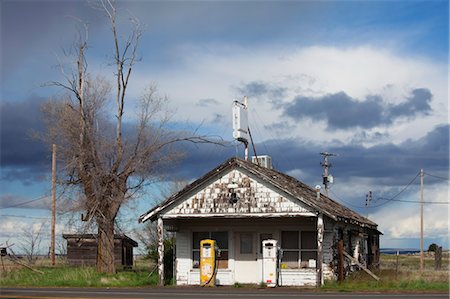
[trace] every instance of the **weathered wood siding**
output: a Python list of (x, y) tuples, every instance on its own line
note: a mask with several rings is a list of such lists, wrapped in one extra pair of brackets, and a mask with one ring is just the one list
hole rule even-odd
[[(233, 170), (211, 183), (201, 190), (194, 194), (184, 201), (175, 206), (165, 213), (163, 217), (187, 215), (224, 214), (239, 214), (262, 213), (267, 214), (271, 213), (275, 214), (280, 213), (300, 213), (311, 214), (310, 209), (300, 201), (291, 199), (272, 188), (262, 183), (238, 170)], [(231, 204), (229, 200), (231, 192), (235, 192), (239, 199), (236, 204)], [(238, 188), (229, 188), (230, 184), (236, 184)]]
[(298, 270), (282, 270), (281, 272), (279, 284), (282, 286), (316, 286), (317, 281), (316, 276), (316, 269), (300, 269)]
[[(67, 239), (67, 259), (69, 264), (72, 265), (82, 266), (85, 265), (96, 265), (97, 255), (97, 242), (93, 239), (89, 240), (83, 239)], [(122, 240), (114, 240), (114, 245), (115, 265), (122, 265)]]

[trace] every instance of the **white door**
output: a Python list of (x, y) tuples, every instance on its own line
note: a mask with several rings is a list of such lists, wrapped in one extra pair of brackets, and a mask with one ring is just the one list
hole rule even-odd
[(235, 235), (235, 268), (235, 282), (240, 283), (251, 283), (258, 284), (261, 280), (261, 276), (258, 265), (257, 252), (258, 249), (256, 237), (258, 235), (254, 232), (237, 232)]

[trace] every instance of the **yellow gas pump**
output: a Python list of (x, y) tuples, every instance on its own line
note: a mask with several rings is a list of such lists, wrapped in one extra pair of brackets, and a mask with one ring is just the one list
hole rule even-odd
[(216, 244), (215, 240), (206, 239), (200, 241), (200, 282), (201, 286), (215, 286), (216, 264), (216, 253), (215, 255)]

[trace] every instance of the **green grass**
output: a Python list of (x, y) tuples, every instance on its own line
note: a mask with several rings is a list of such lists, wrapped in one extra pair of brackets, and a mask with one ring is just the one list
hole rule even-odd
[(403, 291), (416, 292), (424, 291), (449, 292), (449, 277), (447, 271), (434, 272), (436, 271), (425, 271), (421, 273), (417, 271), (399, 271), (396, 276), (395, 270), (379, 270), (374, 273), (381, 278), (377, 281), (364, 272), (360, 271), (352, 274), (341, 283), (334, 281), (326, 281), (325, 285), (321, 288), (324, 290), (330, 290), (343, 292), (360, 291)]
[[(48, 261), (40, 261), (35, 265), (36, 269), (43, 271), (43, 275), (13, 264), (6, 264), (6, 271), (0, 270), (0, 287), (23, 286), (43, 287), (47, 286), (56, 287), (137, 287), (157, 285), (158, 281), (157, 270), (149, 277), (150, 271), (153, 267), (147, 260), (137, 260), (134, 269), (129, 271), (120, 270), (114, 275), (101, 274), (97, 273), (94, 267), (75, 267), (66, 265), (63, 261), (59, 261), (56, 267), (51, 267)], [(396, 261), (395, 255), (381, 255), (381, 268), (374, 273), (381, 278), (378, 282), (364, 272), (360, 271), (353, 273), (341, 283), (334, 281), (327, 281), (323, 287), (316, 290), (345, 292), (360, 291), (398, 291), (419, 292), (423, 291), (440, 292), (449, 292), (449, 261), (448, 254), (442, 262), (443, 270), (439, 271), (434, 270), (432, 258), (425, 259), (425, 268), (423, 272), (418, 271), (419, 267), (419, 259), (415, 256), (399, 256), (398, 272), (395, 271)], [(249, 287), (246, 285), (236, 283), (234, 288)]]
[(134, 287), (156, 285), (158, 281), (157, 273), (153, 273), (149, 278), (149, 270), (142, 270), (120, 271), (113, 275), (97, 273), (94, 267), (75, 267), (63, 266), (61, 267), (39, 267), (38, 269), (44, 272), (42, 275), (23, 268), (12, 271), (2, 272), (0, 278), (0, 286), (4, 287), (9, 286), (28, 286), (43, 287), (47, 286), (62, 287)]

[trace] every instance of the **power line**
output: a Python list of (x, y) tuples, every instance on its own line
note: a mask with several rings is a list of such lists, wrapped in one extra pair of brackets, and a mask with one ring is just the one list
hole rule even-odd
[(19, 218), (34, 219), (48, 219), (48, 217), (40, 217), (28, 216), (12, 215), (0, 215), (0, 217), (8, 217)]
[(395, 201), (399, 201), (394, 199), (404, 192), (407, 188), (411, 186), (414, 181), (419, 177), (420, 173), (419, 171), (414, 178), (399, 192), (394, 196), (390, 198), (388, 198), (378, 197), (377, 199), (385, 200), (387, 201), (379, 205), (372, 207), (378, 207), (390, 202)]
[[(355, 205), (347, 201), (343, 200), (331, 189), (328, 190), (334, 195), (336, 199), (352, 207), (357, 208), (377, 208), (391, 202), (395, 202), (416, 203), (421, 203), (421, 201), (406, 200), (398, 199), (396, 198), (400, 195), (414, 183), (416, 179), (420, 176), (420, 172), (418, 172), (414, 178), (400, 191), (392, 197), (390, 198), (380, 197), (376, 198), (378, 199), (386, 201), (378, 205), (372, 206), (367, 206), (363, 207), (361, 206)], [(427, 204), (450, 204), (450, 202), (427, 201), (423, 201), (422, 203)], [(440, 176), (435, 175), (428, 173), (424, 173), (426, 174), (433, 177), (444, 180), (448, 180), (450, 179)]]
[(29, 203), (37, 201), (47, 197), (47, 195), (45, 195), (38, 198), (34, 199), (33, 199), (29, 201), (24, 202), (9, 206), (5, 207), (0, 207), (0, 209), (5, 209), (17, 207), (25, 205)]
[(342, 199), (334, 192), (332, 188), (330, 188), (329, 191), (333, 194), (336, 199), (346, 204), (355, 208), (366, 208), (364, 207), (355, 205), (346, 201)]
[[(354, 205), (341, 199), (337, 196), (336, 195), (333, 190), (329, 190), (336, 196), (336, 198), (345, 203), (353, 207), (358, 208), (376, 208), (384, 205), (388, 203), (397, 201), (400, 202), (404, 202), (421, 203), (418, 201), (410, 201), (400, 200), (396, 199), (399, 195), (403, 193), (406, 189), (410, 187), (419, 176), (421, 172), (418, 172), (414, 178), (400, 191), (397, 194), (390, 198), (385, 198), (381, 197), (377, 198), (377, 200), (379, 199), (386, 200), (386, 202), (384, 202), (378, 205), (370, 206), (364, 206), (366, 207), (358, 206)], [(426, 203), (439, 203), (437, 202), (423, 202)], [(448, 204), (448, 202), (442, 202), (440, 203), (447, 204)]]
[(450, 179), (448, 178), (436, 175), (425, 172), (424, 173), (424, 174), (432, 177), (444, 180), (450, 181)]
[[(259, 136), (260, 135), (263, 139), (264, 137), (262, 131), (262, 129), (260, 129), (258, 123), (258, 119), (257, 121), (255, 117), (255, 122), (253, 124)], [(265, 150), (267, 154), (270, 154), (270, 152), (267, 147), (265, 141), (263, 141), (259, 142), (263, 145)], [(261, 120), (259, 115), (256, 110), (256, 109), (253, 108), (252, 111), (256, 113), (255, 114), (259, 120), (259, 122), (261, 122), (264, 128), (264, 124)], [(250, 122), (250, 117), (249, 120)]]
[[(423, 201), (424, 204), (450, 204), (450, 202), (446, 202), (430, 201)], [(421, 203), (421, 201), (412, 201), (406, 200), (394, 199), (390, 199), (388, 200), (399, 202), (417, 203)], [(383, 200), (387, 200), (389, 199), (379, 198)]]

